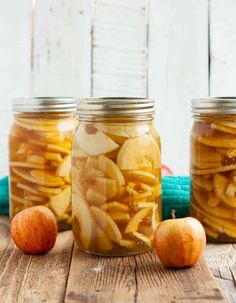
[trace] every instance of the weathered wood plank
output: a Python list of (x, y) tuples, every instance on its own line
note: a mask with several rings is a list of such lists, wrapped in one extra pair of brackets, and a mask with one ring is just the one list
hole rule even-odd
[(220, 289), (213, 277), (204, 259), (200, 261), (195, 267), (178, 270), (173, 270), (165, 268), (157, 259), (154, 253), (150, 253), (135, 257), (137, 264), (137, 268), (136, 272), (137, 276), (137, 283), (138, 287), (137, 302), (154, 302), (154, 301), (162, 303), (171, 302), (182, 302), (191, 303), (194, 301), (201, 303), (214, 302), (226, 302)]
[(90, 96), (91, 82), (91, 13), (92, 15), (91, 5), (92, 1), (82, 0), (35, 0), (35, 6), (33, 19), (32, 42), (32, 95), (71, 96), (77, 97), (86, 96)]
[(92, 54), (92, 92), (93, 96), (137, 96), (146, 97), (147, 77), (147, 21), (148, 11), (147, 0), (134, 0), (130, 1), (120, 0), (95, 0), (94, 3), (92, 46), (93, 47)]
[(143, 303), (158, 302), (162, 303), (175, 302), (192, 302), (196, 300), (201, 303), (216, 302), (226, 302), (220, 289), (204, 260), (201, 261), (198, 265), (193, 268), (178, 270), (171, 270), (164, 267), (158, 260), (154, 252), (134, 257), (118, 258), (110, 258), (92, 257), (79, 252), (76, 246), (73, 253), (70, 274), (67, 286), (66, 303), (81, 302), (94, 302), (98, 303), (107, 302), (113, 303), (124, 302), (138, 302)]
[(235, 33), (236, 23), (235, 15), (236, 11), (236, 0), (229, 0), (225, 1), (219, 0), (210, 0), (209, 12), (210, 20), (210, 30), (209, 34), (210, 40), (210, 91), (211, 95), (216, 96), (235, 96), (236, 94), (235, 78), (236, 68), (236, 37)]
[(134, 302), (136, 281), (135, 280), (135, 261), (133, 257), (117, 258), (106, 258), (91, 256), (81, 253), (75, 245), (73, 253), (69, 278), (67, 288), (65, 303), (84, 302), (122, 302), (124, 300), (128, 303)]
[[(26, 302), (30, 303), (47, 302), (63, 302), (64, 298), (66, 285), (69, 272), (73, 243), (72, 234), (68, 230), (68, 232), (59, 233), (56, 244), (52, 251), (45, 255), (39, 256), (26, 255), (21, 252), (15, 247), (11, 241), (4, 250), (1, 258), (0, 259), (0, 294), (1, 302)], [(2, 227), (3, 223), (1, 223), (1, 230), (4, 229)], [(1, 238), (4, 233), (1, 231)], [(6, 236), (10, 239), (9, 235)]]
[(236, 266), (235, 268), (236, 260), (236, 245), (230, 244), (208, 244), (205, 252), (205, 256), (208, 262), (210, 268), (213, 274), (218, 280), (221, 286), (224, 290), (224, 292), (230, 303), (236, 302)]
[(0, 81), (1, 85), (0, 96), (0, 144), (1, 148), (0, 167), (0, 178), (4, 176), (8, 173), (8, 145), (7, 138), (12, 118), (11, 107), (11, 102), (13, 98), (22, 97), (28, 95), (29, 90), (30, 72), (30, 37), (31, 5), (31, 0), (24, 0), (20, 1), (5, 1), (1, 3), (0, 18)]
[(0, 262), (10, 242), (10, 238), (9, 223), (9, 219), (6, 217), (1, 217), (0, 215)]
[(154, 97), (157, 101), (157, 114), (156, 124), (162, 140), (162, 162), (171, 167), (175, 174), (180, 175), (189, 174), (189, 134), (191, 127), (191, 112), (190, 99), (208, 95), (208, 0), (181, 0), (177, 1), (169, 0), (150, 0), (149, 35), (148, 86), (148, 93), (150, 97)]

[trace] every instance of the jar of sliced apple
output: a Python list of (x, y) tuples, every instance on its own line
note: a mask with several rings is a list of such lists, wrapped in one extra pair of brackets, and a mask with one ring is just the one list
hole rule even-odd
[(71, 98), (34, 98), (32, 99), (18, 99), (13, 101), (14, 121), (10, 131), (9, 140), (10, 191), (10, 207), (11, 217), (25, 208), (37, 205), (43, 205), (49, 207), (54, 213), (58, 221), (59, 230), (70, 229), (72, 220), (71, 211), (71, 150), (72, 138), (78, 122), (75, 116), (76, 104), (75, 100)]
[(149, 251), (152, 247), (152, 240), (154, 232), (161, 219), (161, 172), (160, 141), (159, 136), (153, 126), (154, 101), (145, 99), (121, 98), (81, 99), (77, 108), (80, 124), (74, 136), (72, 152), (72, 195), (73, 233), (79, 248), (83, 251), (94, 254), (110, 256), (119, 256), (132, 255)]
[(221, 98), (212, 98), (193, 100), (192, 105), (194, 120), (191, 137), (191, 179), (192, 183), (191, 192), (191, 215), (200, 220), (203, 224), (209, 241), (216, 242), (236, 242), (236, 98)]

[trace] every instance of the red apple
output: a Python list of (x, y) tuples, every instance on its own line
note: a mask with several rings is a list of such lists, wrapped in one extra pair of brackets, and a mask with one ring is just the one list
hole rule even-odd
[(52, 249), (54, 245), (56, 240), (58, 227), (57, 225), (57, 221), (54, 214), (47, 207), (41, 206), (35, 206), (26, 209), (22, 211), (15, 215), (11, 223), (11, 234), (14, 242), (19, 249), (26, 253), (33, 254), (42, 254), (46, 253)]
[(175, 218), (163, 221), (158, 226), (155, 233), (153, 242), (154, 248), (161, 262), (165, 265), (169, 267), (180, 268), (195, 265), (202, 255), (206, 244), (206, 237), (204, 229), (201, 223), (197, 219), (190, 217), (176, 219)]

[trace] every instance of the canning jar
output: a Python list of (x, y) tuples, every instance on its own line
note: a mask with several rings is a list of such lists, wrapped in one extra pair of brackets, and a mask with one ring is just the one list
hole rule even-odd
[(79, 118), (79, 126), (74, 136), (72, 152), (72, 196), (73, 232), (77, 243), (82, 251), (94, 254), (112, 256), (132, 255), (149, 251), (152, 247), (153, 234), (161, 217), (161, 172), (160, 141), (159, 136), (153, 125), (154, 101), (147, 99), (121, 98), (102, 98), (98, 99), (88, 99), (80, 100), (77, 110)]
[(59, 230), (62, 230), (71, 228), (71, 147), (73, 135), (78, 122), (75, 116), (76, 104), (75, 100), (71, 98), (33, 98), (31, 99), (17, 99), (13, 101), (14, 121), (10, 131), (9, 140), (9, 156), (10, 178), (10, 208), (11, 218), (17, 213), (25, 208), (37, 205), (43, 205), (49, 207), (54, 213), (58, 221)]
[(204, 99), (192, 100), (192, 106), (194, 121), (191, 137), (191, 211), (191, 215), (200, 220), (203, 224), (209, 241), (216, 242), (236, 242), (236, 98), (217, 97)]

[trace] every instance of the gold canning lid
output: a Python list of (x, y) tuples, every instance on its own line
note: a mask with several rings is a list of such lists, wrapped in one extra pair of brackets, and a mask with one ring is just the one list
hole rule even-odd
[(12, 105), (13, 112), (18, 113), (27, 113), (42, 112), (40, 113), (49, 112), (75, 112), (76, 110), (76, 99), (68, 97), (36, 97), (32, 98), (22, 98), (14, 99)]
[(80, 99), (77, 106), (77, 114), (80, 116), (122, 116), (145, 115), (152, 115), (155, 113), (154, 104), (154, 99), (140, 98), (135, 98), (129, 97), (131, 98), (121, 97), (106, 97), (104, 98), (92, 98)]
[(193, 99), (192, 101), (192, 113), (195, 114), (236, 114), (236, 97), (208, 97), (206, 98)]

